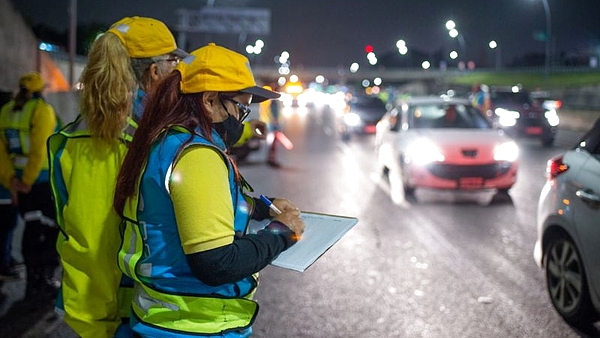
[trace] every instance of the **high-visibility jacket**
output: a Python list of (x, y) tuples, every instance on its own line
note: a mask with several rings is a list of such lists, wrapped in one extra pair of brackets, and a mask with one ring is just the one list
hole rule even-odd
[(9, 188), (11, 178), (15, 176), (19, 177), (23, 183), (30, 185), (43, 182), (48, 182), (48, 169), (46, 145), (46, 140), (57, 128), (57, 118), (53, 107), (40, 96), (27, 101), (21, 110), (14, 111), (15, 100), (11, 100), (0, 109), (0, 184), (5, 188)]
[(256, 316), (259, 306), (252, 299), (257, 283), (257, 274), (246, 277), (239, 281), (218, 286), (206, 285), (194, 276), (187, 262), (180, 239), (172, 202), (169, 193), (169, 186), (171, 171), (183, 150), (192, 145), (211, 147), (221, 154), (229, 170), (230, 193), (234, 212), (234, 231), (245, 233), (253, 201), (243, 194), (240, 184), (236, 183), (233, 165), (223, 151), (225, 146), (220, 136), (214, 130), (212, 137), (217, 146), (198, 134), (193, 135), (178, 128), (167, 130), (167, 136), (154, 144), (138, 182), (137, 193), (125, 203), (123, 245), (119, 254), (119, 263), (124, 273), (136, 281), (132, 306), (132, 329), (143, 337), (195, 337), (199, 336), (240, 337), (247, 336), (251, 331), (250, 327)]
[(57, 312), (64, 314), (64, 321), (78, 334), (83, 337), (112, 337), (121, 323), (121, 317), (128, 318), (130, 310), (130, 302), (133, 290), (132, 281), (128, 286), (117, 264), (117, 255), (121, 242), (119, 227), (121, 219), (113, 207), (114, 192), (118, 173), (127, 150), (127, 145), (131, 140), (136, 124), (131, 120), (120, 141), (111, 144), (91, 136), (85, 121), (81, 116), (48, 139), (50, 170), (50, 181), (55, 201), (57, 221), (62, 234), (57, 241), (57, 250), (60, 255), (63, 268), (61, 291), (57, 300)]

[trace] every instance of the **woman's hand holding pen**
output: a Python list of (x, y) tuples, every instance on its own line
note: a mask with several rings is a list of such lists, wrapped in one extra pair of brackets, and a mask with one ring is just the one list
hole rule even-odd
[(274, 199), (272, 203), (276, 208), (281, 211), (281, 214), (277, 214), (272, 208), (270, 211), (271, 216), (275, 216), (274, 220), (278, 221), (284, 224), (298, 236), (298, 240), (304, 232), (305, 227), (304, 223), (300, 216), (301, 212), (293, 203), (286, 199)]

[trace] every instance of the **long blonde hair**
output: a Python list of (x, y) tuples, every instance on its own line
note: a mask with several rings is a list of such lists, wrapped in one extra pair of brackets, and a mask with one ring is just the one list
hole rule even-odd
[(127, 117), (131, 116), (134, 94), (137, 86), (135, 77), (126, 48), (118, 37), (111, 33), (104, 33), (95, 40), (91, 46), (88, 56), (88, 63), (82, 73), (81, 80), (82, 84), (81, 109), (82, 114), (87, 120), (88, 127), (92, 136), (103, 140), (112, 141), (119, 139), (126, 125)]

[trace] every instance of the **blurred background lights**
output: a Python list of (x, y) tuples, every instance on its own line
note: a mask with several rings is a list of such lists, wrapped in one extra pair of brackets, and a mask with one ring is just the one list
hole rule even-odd
[(350, 68), (350, 72), (355, 73), (359, 70), (359, 64), (356, 62), (355, 62), (351, 64)]

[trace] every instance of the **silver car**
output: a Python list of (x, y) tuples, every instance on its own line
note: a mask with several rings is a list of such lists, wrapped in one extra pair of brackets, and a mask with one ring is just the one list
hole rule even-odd
[(534, 258), (539, 267), (544, 270), (547, 290), (552, 304), (559, 314), (568, 322), (575, 325), (587, 325), (598, 319), (600, 308), (600, 119), (574, 148), (549, 160), (547, 167), (547, 181), (540, 194), (537, 216), (537, 239), (534, 251)]

